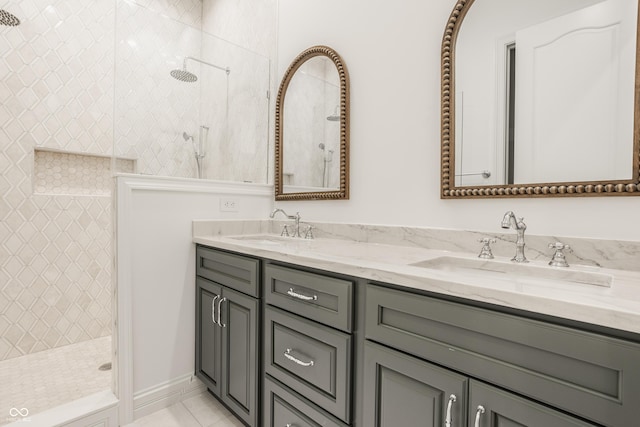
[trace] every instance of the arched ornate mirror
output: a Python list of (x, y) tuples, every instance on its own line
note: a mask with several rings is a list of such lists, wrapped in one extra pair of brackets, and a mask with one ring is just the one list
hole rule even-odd
[(282, 200), (349, 199), (349, 80), (347, 70), (340, 56), (331, 48), (324, 46), (314, 46), (306, 50), (296, 57), (285, 73), (276, 99), (275, 142), (275, 199)]
[(442, 46), (441, 198), (640, 195), (640, 132), (638, 60), (638, 0), (458, 0), (446, 26)]

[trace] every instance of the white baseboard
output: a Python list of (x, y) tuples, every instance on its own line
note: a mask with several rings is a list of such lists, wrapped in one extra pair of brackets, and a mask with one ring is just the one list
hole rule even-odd
[(134, 400), (133, 404), (134, 414), (134, 420), (162, 409), (189, 398), (200, 394), (206, 391), (206, 386), (193, 375), (186, 375), (141, 391), (134, 394)]

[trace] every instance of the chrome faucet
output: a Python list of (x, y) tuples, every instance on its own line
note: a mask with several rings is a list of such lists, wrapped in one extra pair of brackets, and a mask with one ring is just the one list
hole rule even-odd
[(515, 229), (517, 233), (516, 246), (516, 252), (515, 256), (510, 261), (521, 263), (525, 263), (529, 262), (526, 258), (524, 253), (525, 243), (524, 234), (526, 229), (526, 225), (523, 220), (525, 218), (516, 218), (515, 214), (511, 211), (507, 211), (502, 220), (501, 227), (505, 229)]
[(273, 219), (278, 212), (282, 213), (287, 219), (290, 219), (295, 221), (295, 227), (293, 233), (293, 237), (301, 238), (300, 231), (300, 221), (301, 217), (298, 211), (295, 215), (288, 215), (283, 209), (277, 208), (278, 209), (274, 209), (271, 213), (269, 217)]

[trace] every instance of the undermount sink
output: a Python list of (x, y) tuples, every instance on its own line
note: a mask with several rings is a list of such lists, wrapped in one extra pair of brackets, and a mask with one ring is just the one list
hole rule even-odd
[(292, 240), (290, 237), (285, 237), (273, 235), (265, 234), (258, 235), (249, 235), (229, 236), (229, 238), (242, 241), (264, 245), (279, 245)]
[(412, 266), (454, 273), (466, 276), (489, 279), (506, 280), (518, 283), (538, 284), (543, 283), (578, 284), (605, 287), (611, 287), (613, 277), (606, 274), (563, 268), (558, 268), (528, 264), (522, 264), (492, 260), (479, 259), (450, 256), (445, 256), (410, 264)]

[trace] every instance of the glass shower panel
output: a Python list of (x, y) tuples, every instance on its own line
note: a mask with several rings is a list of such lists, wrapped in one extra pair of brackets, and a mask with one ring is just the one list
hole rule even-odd
[(229, 68), (230, 72), (225, 81), (220, 71), (212, 70), (203, 75), (200, 113), (202, 124), (209, 127), (209, 153), (205, 159), (205, 177), (209, 179), (229, 181), (267, 183), (269, 124), (269, 81), (270, 64), (268, 58), (204, 32), (202, 40), (202, 55), (205, 60)]
[[(125, 164), (119, 159), (131, 159), (134, 173), (162, 176), (196, 178), (230, 181), (267, 183), (269, 124), (269, 59), (210, 34), (202, 32), (195, 8), (187, 14), (176, 17), (131, 1), (118, 0), (116, 23), (114, 134), (115, 172), (133, 172), (118, 166)], [(169, 74), (173, 70), (186, 72), (197, 77), (197, 81), (189, 82), (176, 79)]]
[[(182, 69), (184, 56), (199, 57), (202, 36), (199, 29), (161, 13), (128, 1), (118, 1), (116, 24), (115, 76), (114, 154), (117, 158), (133, 159), (135, 163), (134, 173), (180, 177), (197, 177), (197, 165), (191, 140), (183, 136), (183, 132), (198, 128), (200, 82), (186, 83), (170, 77), (170, 70)], [(189, 72), (199, 75), (201, 64), (191, 61), (187, 64)]]

